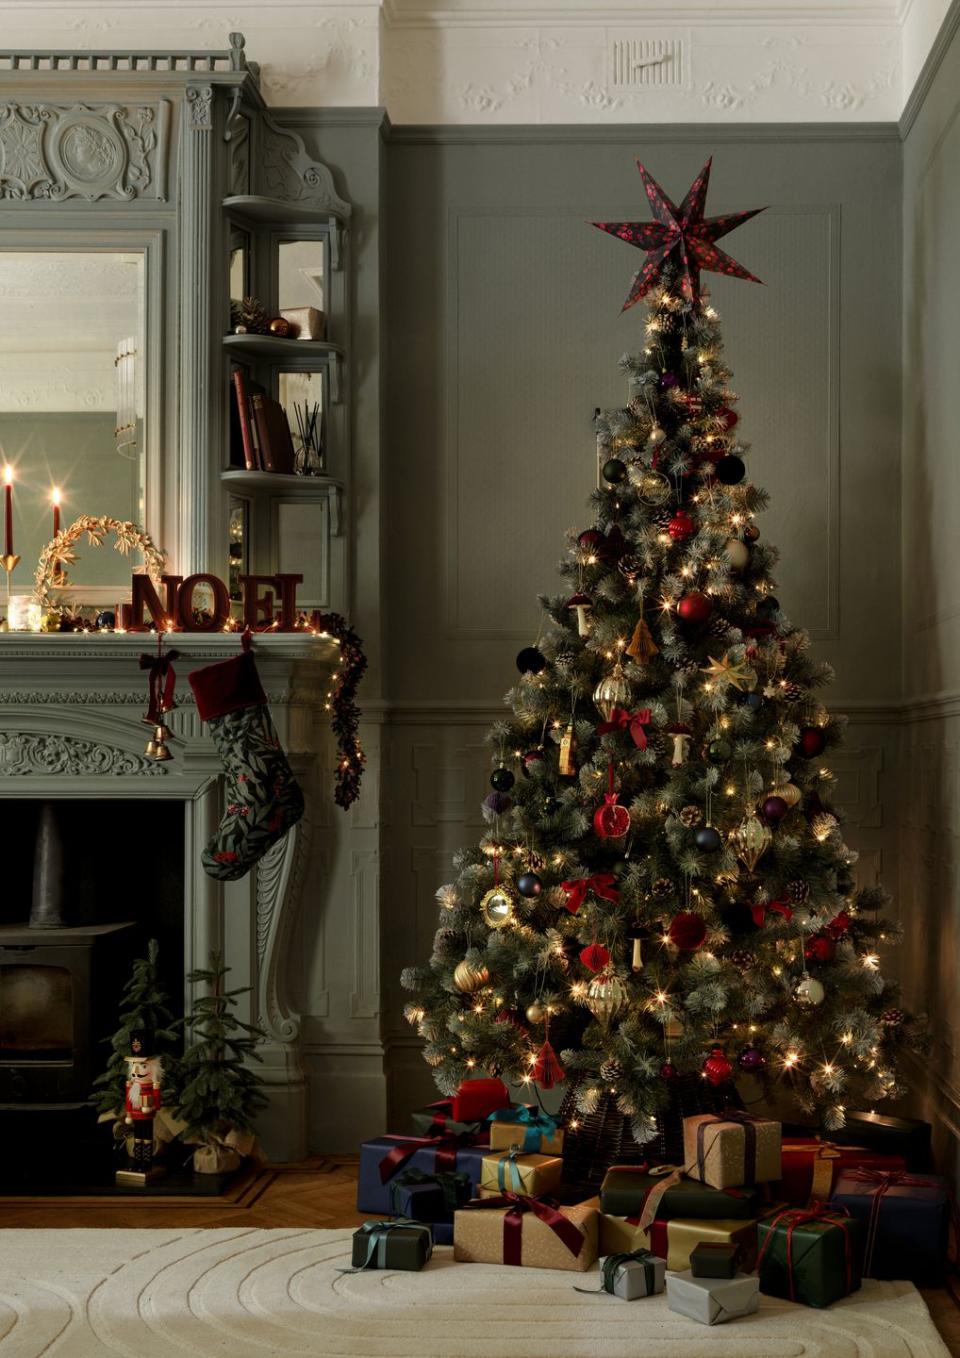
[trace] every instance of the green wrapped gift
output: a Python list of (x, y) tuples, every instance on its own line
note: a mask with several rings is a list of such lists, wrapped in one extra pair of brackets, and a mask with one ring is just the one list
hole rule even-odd
[[(719, 1190), (694, 1180), (679, 1176), (675, 1167), (663, 1166), (652, 1171), (644, 1166), (633, 1167), (613, 1167), (607, 1171), (600, 1191), (600, 1205), (602, 1213), (623, 1217), (640, 1217), (652, 1194), (656, 1194), (655, 1215), (660, 1221), (679, 1218), (704, 1219), (749, 1219), (759, 1215), (760, 1194), (756, 1189), (740, 1188)], [(663, 1189), (665, 1178), (672, 1181)]]
[(354, 1233), (352, 1245), (352, 1269), (342, 1272), (353, 1272), (368, 1269), (392, 1269), (410, 1271), (420, 1271), (431, 1256), (434, 1245), (430, 1225), (403, 1218), (390, 1220), (367, 1221)]
[(847, 1215), (844, 1209), (831, 1209), (830, 1205), (817, 1203), (810, 1208), (787, 1208), (758, 1223), (759, 1254), (757, 1263), (761, 1292), (818, 1308), (825, 1307), (859, 1289), (861, 1281), (863, 1242), (861, 1223)]

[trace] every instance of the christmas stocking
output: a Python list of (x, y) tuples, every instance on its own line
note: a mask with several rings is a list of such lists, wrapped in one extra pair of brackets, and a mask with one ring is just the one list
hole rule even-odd
[(188, 675), (201, 719), (207, 722), (224, 767), (226, 783), (226, 809), (219, 828), (202, 853), (202, 864), (206, 873), (220, 880), (238, 880), (303, 816), (304, 798), (276, 734), (250, 648), (250, 633), (244, 633), (241, 654), (226, 661), (214, 664)]

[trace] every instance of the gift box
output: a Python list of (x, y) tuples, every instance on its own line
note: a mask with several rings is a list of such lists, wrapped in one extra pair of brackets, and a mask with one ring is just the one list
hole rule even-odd
[(756, 1312), (759, 1304), (759, 1286), (757, 1277), (738, 1274), (730, 1279), (696, 1278), (689, 1270), (667, 1276), (666, 1286), (669, 1309), (704, 1324), (711, 1325), (723, 1323)]
[(400, 1172), (390, 1183), (392, 1207), (396, 1215), (426, 1223), (452, 1222), (453, 1212), (473, 1196), (473, 1189), (468, 1175), (462, 1172), (431, 1175), (414, 1169)]
[(715, 1278), (726, 1279), (733, 1278), (737, 1272), (741, 1252), (739, 1244), (714, 1241), (701, 1241), (693, 1249), (690, 1256), (690, 1270), (696, 1278)]
[(597, 1259), (597, 1212), (582, 1205), (558, 1208), (534, 1198), (504, 1193), (492, 1198), (475, 1200), (456, 1212), (454, 1220), (454, 1259), (464, 1262), (498, 1263), (586, 1272)]
[(904, 1156), (908, 1170), (922, 1173), (932, 1166), (931, 1125), (922, 1121), (872, 1113), (846, 1112), (845, 1117), (845, 1128), (831, 1133), (831, 1137), (835, 1142), (846, 1145), (853, 1144), (864, 1145), (877, 1152)]
[(563, 1168), (562, 1158), (533, 1154), (523, 1154), (513, 1147), (506, 1151), (492, 1153), (488, 1149), (483, 1155), (480, 1183), (481, 1189), (535, 1196), (551, 1194), (559, 1187)]
[(683, 1271), (691, 1269), (691, 1256), (695, 1248), (703, 1242), (712, 1242), (740, 1247), (740, 1266), (743, 1271), (750, 1271), (754, 1266), (757, 1253), (757, 1220), (690, 1220), (674, 1219), (669, 1221), (656, 1220), (651, 1223), (647, 1240), (650, 1249), (656, 1254), (666, 1258), (669, 1271)]
[(481, 1119), (468, 1122), (458, 1122), (452, 1116), (453, 1099), (443, 1099), (428, 1105), (423, 1109), (414, 1111), (411, 1116), (415, 1134), (427, 1136), (443, 1134), (481, 1141), (487, 1141), (485, 1121)]
[[(608, 1170), (601, 1186), (600, 1207), (602, 1212), (615, 1216), (638, 1217), (645, 1211), (664, 1220), (680, 1217), (704, 1219), (713, 1217), (723, 1219), (757, 1217), (760, 1194), (757, 1189), (741, 1188), (715, 1189), (696, 1180), (677, 1176), (677, 1171), (667, 1167), (652, 1172), (646, 1167), (615, 1166)], [(648, 1204), (656, 1209), (648, 1211)]]
[(523, 1152), (550, 1155), (560, 1155), (563, 1149), (564, 1131), (556, 1119), (533, 1106), (520, 1106), (495, 1110), (489, 1117), (488, 1122), (490, 1147), (495, 1150), (508, 1149), (517, 1143)]
[(630, 1218), (601, 1213), (599, 1196), (585, 1201), (581, 1205), (594, 1208), (598, 1213), (598, 1247), (601, 1255), (612, 1255), (622, 1253), (631, 1253), (649, 1245), (647, 1230), (641, 1226), (639, 1217)]
[(728, 1110), (721, 1115), (707, 1114), (684, 1118), (683, 1124), (685, 1168), (690, 1176), (719, 1189), (769, 1182), (781, 1179), (781, 1130), (779, 1122), (734, 1110)]
[(864, 1275), (872, 1278), (908, 1280), (928, 1287), (942, 1284), (946, 1265), (952, 1201), (944, 1180), (937, 1176), (863, 1168), (845, 1173), (838, 1179), (829, 1207), (848, 1211), (864, 1230)]
[(829, 1199), (839, 1177), (843, 1172), (861, 1167), (891, 1170), (904, 1170), (907, 1164), (901, 1155), (886, 1155), (862, 1146), (842, 1146), (830, 1141), (808, 1137), (784, 1137), (782, 1141), (782, 1177), (777, 1189), (777, 1195), (791, 1205), (806, 1206), (811, 1200), (825, 1201)]
[(484, 1121), (493, 1112), (501, 1108), (510, 1106), (509, 1092), (501, 1080), (494, 1077), (463, 1081), (451, 1101), (451, 1118), (458, 1122)]
[(432, 1233), (429, 1225), (402, 1219), (387, 1221), (367, 1221), (354, 1233), (352, 1245), (352, 1263), (354, 1270), (373, 1269), (392, 1269), (418, 1272), (431, 1256), (433, 1247)]
[(477, 1146), (453, 1137), (407, 1137), (386, 1135), (361, 1144), (357, 1199), (357, 1211), (385, 1216), (392, 1211), (391, 1181), (404, 1170), (415, 1169), (427, 1174), (462, 1172), (468, 1176), (472, 1191), (479, 1184), (483, 1157), (489, 1153), (489, 1146)]
[(611, 1254), (600, 1258), (601, 1290), (629, 1301), (664, 1292), (666, 1261), (657, 1257), (648, 1250), (642, 1248), (631, 1252)]
[(281, 317), (290, 323), (293, 330), (291, 338), (310, 340), (319, 340), (325, 338), (326, 320), (324, 311), (308, 306), (292, 308), (281, 311)]
[(787, 1208), (757, 1223), (759, 1248), (757, 1264), (761, 1289), (764, 1293), (822, 1309), (858, 1289), (861, 1281), (863, 1236), (859, 1222), (841, 1210), (832, 1211), (833, 1205), (817, 1204), (810, 1208)]
[(430, 1223), (434, 1244), (436, 1246), (446, 1246), (453, 1245), (454, 1241), (454, 1225), (452, 1221), (447, 1222), (440, 1222)]

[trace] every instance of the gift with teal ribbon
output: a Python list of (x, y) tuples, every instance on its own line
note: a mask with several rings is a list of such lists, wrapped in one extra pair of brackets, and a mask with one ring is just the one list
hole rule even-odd
[(519, 1142), (524, 1153), (558, 1154), (562, 1153), (564, 1133), (557, 1118), (530, 1104), (495, 1110), (489, 1116), (491, 1149), (506, 1149)]
[(390, 1220), (367, 1221), (354, 1233), (352, 1251), (352, 1268), (340, 1270), (343, 1274), (372, 1269), (393, 1269), (418, 1272), (431, 1257), (433, 1246), (432, 1232), (429, 1225), (404, 1218)]

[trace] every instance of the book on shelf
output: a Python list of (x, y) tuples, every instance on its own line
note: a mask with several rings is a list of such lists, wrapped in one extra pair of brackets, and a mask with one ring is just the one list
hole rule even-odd
[[(233, 391), (233, 399), (231, 403), (231, 465), (242, 465), (248, 472), (260, 469), (254, 424), (251, 411), (249, 386), (254, 386), (241, 368), (235, 368), (232, 373)], [(237, 435), (241, 445), (237, 451), (236, 444)], [(236, 460), (239, 450), (241, 460)]]
[(260, 464), (263, 470), (270, 472), (292, 474), (294, 470), (294, 450), (289, 424), (283, 408), (278, 401), (262, 391), (254, 391), (251, 401), (259, 443)]

